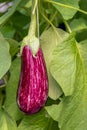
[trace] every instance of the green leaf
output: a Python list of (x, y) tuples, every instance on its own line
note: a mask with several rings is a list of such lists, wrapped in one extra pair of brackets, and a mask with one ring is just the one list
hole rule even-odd
[(6, 22), (11, 15), (16, 11), (16, 9), (19, 5), (22, 0), (16, 0), (13, 2), (13, 6), (7, 11), (9, 12), (7, 12), (3, 15), (0, 17), (0, 25)]
[[(15, 15), (11, 15), (13, 16), (9, 19), (12, 21), (14, 28), (15, 26), (16, 31), (16, 35), (17, 35), (18, 32), (18, 36), (20, 36), (23, 40), (23, 37), (27, 35), (29, 26), (30, 18), (30, 17), (23, 14), (17, 11), (13, 14)], [(20, 21), (21, 21), (21, 22), (20, 23)], [(16, 37), (16, 36), (15, 36), (15, 37)]]
[(72, 31), (79, 31), (85, 29), (87, 29), (87, 21), (85, 19), (81, 18), (77, 19), (75, 19), (70, 23), (70, 27)]
[(16, 41), (12, 39), (5, 39), (9, 42), (10, 48), (10, 53), (12, 58), (18, 53), (19, 49), (19, 43)]
[[(87, 1), (85, 0), (80, 0), (79, 3), (80, 9), (81, 9), (87, 12), (87, 7), (86, 4), (87, 6)], [(87, 21), (87, 15), (83, 14), (79, 14), (80, 16), (81, 17), (86, 19)]]
[(58, 125), (57, 122), (53, 121), (47, 114), (46, 112), (42, 110), (43, 111), (41, 111), (36, 114), (29, 116), (25, 116), (21, 123), (20, 124), (18, 128), (18, 130), (29, 130), (27, 129), (32, 130), (54, 130), (52, 129), (56, 130), (60, 130), (58, 129)]
[(87, 29), (83, 29), (85, 30), (82, 30), (77, 33), (76, 34), (76, 38), (78, 42), (80, 42), (87, 39)]
[(72, 0), (74, 1), (70, 0), (52, 0), (48, 2), (51, 2), (56, 9), (60, 12), (65, 20), (69, 20), (70, 19), (74, 16), (77, 11), (76, 8), (79, 9), (79, 3), (78, 5), (79, 1), (80, 0)]
[(75, 61), (76, 59), (76, 52), (77, 54), (75, 47), (76, 42), (75, 41), (74, 37), (71, 36), (70, 38), (66, 40), (62, 43), (57, 46), (53, 53), (53, 60), (51, 61), (50, 68), (51, 73), (55, 80), (59, 83), (62, 88), (63, 91), (66, 96), (71, 95), (72, 95), (74, 88), (75, 79), (75, 75), (76, 63), (72, 61)]
[(17, 128), (16, 123), (4, 109), (0, 109), (0, 130), (17, 130)]
[(56, 99), (62, 94), (62, 90), (61, 90), (59, 85), (58, 84), (53, 78), (50, 73), (49, 70), (50, 63), (53, 57), (53, 54), (52, 54), (54, 50), (57, 45), (58, 44), (60, 43), (68, 37), (68, 33), (67, 33), (60, 29), (56, 29), (55, 27), (55, 31), (53, 28), (51, 28), (49, 29), (43, 33), (40, 39), (41, 39), (41, 44), (43, 51), (47, 67), (48, 72), (49, 84), (49, 95), (52, 99)]
[(11, 25), (7, 25), (5, 26), (1, 26), (0, 29), (1, 32), (5, 38), (13, 38), (15, 31), (15, 30)]
[(0, 79), (3, 77), (8, 70), (11, 64), (11, 58), (9, 52), (9, 44), (8, 43), (4, 38), (0, 32)]
[(6, 89), (6, 96), (5, 107), (8, 112), (8, 114), (9, 112), (11, 116), (16, 120), (17, 120), (21, 117), (21, 113), (19, 109), (18, 108), (16, 101), (16, 97), (18, 84), (19, 80), (20, 72), (20, 68), (21, 64), (20, 66), (21, 62), (20, 64), (20, 58), (15, 58), (17, 59), (13, 61), (10, 71), (11, 75), (8, 83)]
[[(57, 53), (58, 58), (56, 59), (58, 63), (56, 64), (55, 66), (56, 68), (54, 69), (56, 70), (53, 75), (55, 75), (58, 77), (57, 80), (59, 79), (58, 75), (60, 74), (61, 80), (66, 86), (66, 91), (68, 87), (69, 90), (68, 91), (69, 94), (69, 91), (73, 90), (71, 96), (67, 96), (63, 98), (63, 99), (59, 105), (54, 105), (47, 107), (46, 108), (47, 111), (53, 119), (59, 122), (59, 124), (60, 130), (86, 130), (87, 128), (87, 40), (84, 41), (79, 44), (78, 44), (73, 37), (68, 38), (67, 41), (64, 42), (58, 46), (57, 47), (55, 53), (56, 55)], [(59, 64), (61, 63), (62, 67), (57, 64), (59, 63)], [(53, 64), (51, 67), (51, 69), (53, 68)], [(61, 70), (61, 73), (59, 73), (59, 70)], [(64, 76), (65, 74), (66, 72), (66, 77)], [(61, 57), (65, 57), (65, 61), (64, 58)], [(57, 71), (58, 73), (58, 74), (56, 73)], [(61, 86), (64, 87), (65, 87), (65, 86)], [(56, 67), (57, 65), (58, 67)], [(65, 70), (64, 68), (65, 66)], [(52, 71), (54, 70), (50, 70)], [(66, 92), (65, 90), (64, 92)], [(70, 85), (71, 84), (73, 85)]]

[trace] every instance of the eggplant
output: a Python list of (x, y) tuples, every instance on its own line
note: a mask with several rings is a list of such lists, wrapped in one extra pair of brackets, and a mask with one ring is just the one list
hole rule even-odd
[(18, 106), (20, 109), (22, 111), (27, 114), (32, 114), (37, 112), (45, 105), (48, 95), (48, 78), (47, 73), (46, 66), (43, 54), (41, 47), (40, 46), (35, 56), (33, 54), (31, 48), (27, 45), (26, 44), (23, 48), (22, 52), (21, 61), (21, 70), (19, 84), (17, 92), (17, 102)]

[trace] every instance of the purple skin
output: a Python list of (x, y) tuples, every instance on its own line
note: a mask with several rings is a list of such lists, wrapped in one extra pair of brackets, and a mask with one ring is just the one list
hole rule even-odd
[(32, 52), (29, 46), (27, 45), (25, 46), (24, 47), (22, 53), (22, 62), (20, 78), (18, 90), (17, 95), (17, 102), (19, 107), (24, 113), (28, 114), (32, 114), (37, 112), (45, 105), (48, 95), (48, 79), (46, 67), (42, 51), (42, 50), (40, 47), (35, 57), (32, 54)]

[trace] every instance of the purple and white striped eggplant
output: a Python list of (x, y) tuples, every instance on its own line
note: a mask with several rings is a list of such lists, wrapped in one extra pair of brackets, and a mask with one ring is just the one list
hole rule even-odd
[(32, 114), (37, 112), (45, 105), (48, 95), (48, 79), (46, 67), (43, 55), (42, 50), (43, 49), (39, 48), (37, 54), (34, 56), (33, 57), (32, 51), (28, 45), (27, 45), (23, 47), (22, 53), (22, 57), (21, 61), (22, 61), (21, 71), (19, 85), (17, 95), (17, 102), (20, 109), (24, 112), (28, 114)]

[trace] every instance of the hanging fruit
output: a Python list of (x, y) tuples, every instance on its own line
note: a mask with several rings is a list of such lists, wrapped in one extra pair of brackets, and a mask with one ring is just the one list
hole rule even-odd
[(23, 43), (21, 47), (21, 70), (19, 84), (17, 94), (17, 102), (20, 109), (24, 112), (28, 114), (32, 114), (37, 112), (45, 105), (48, 95), (48, 79), (46, 67), (42, 50), (39, 44), (39, 39), (35, 36), (36, 30), (36, 15), (35, 10), (37, 3), (38, 5), (38, 0), (36, 0), (34, 6), (35, 4), (31, 19), (31, 23), (28, 36), (24, 38)]

